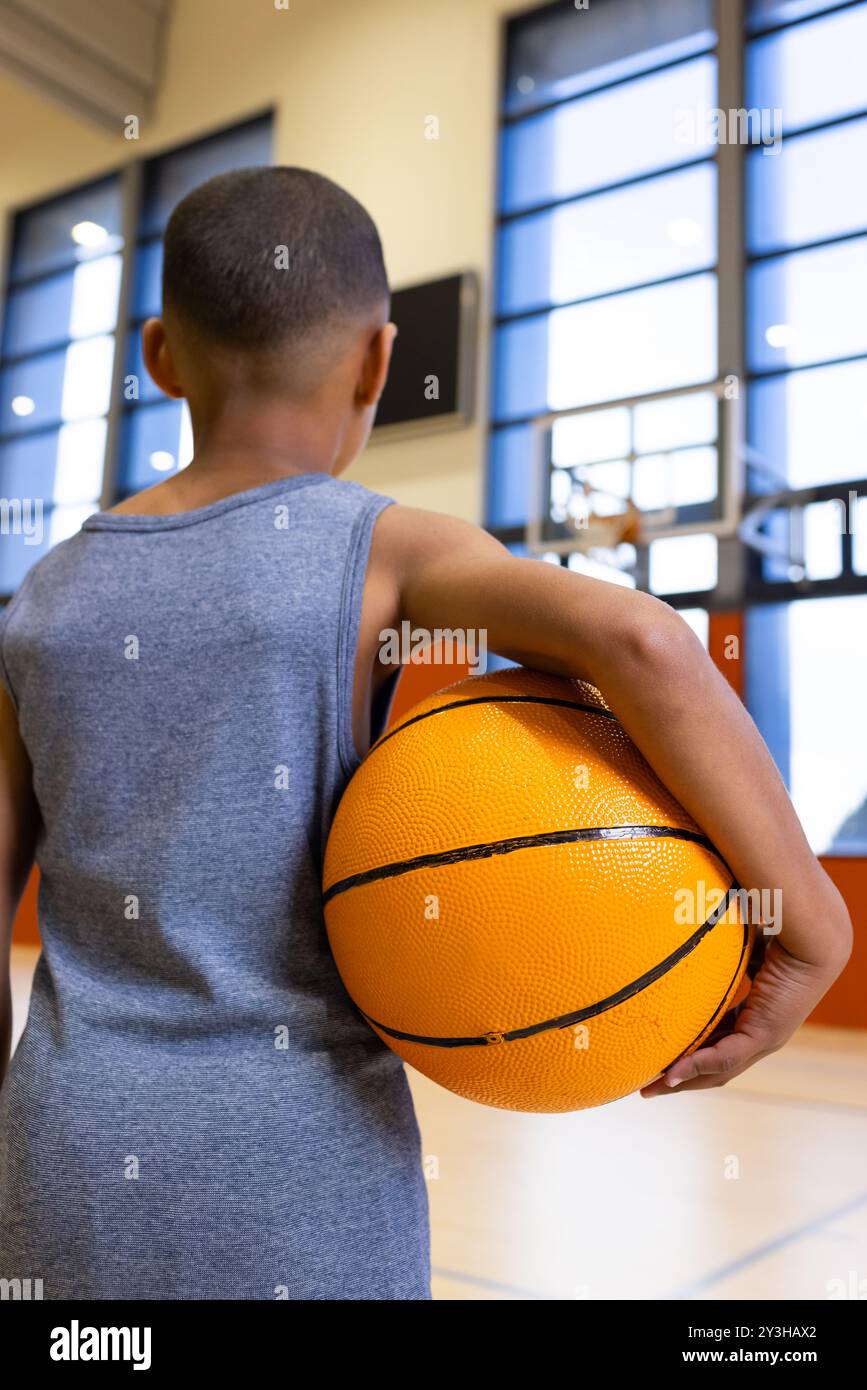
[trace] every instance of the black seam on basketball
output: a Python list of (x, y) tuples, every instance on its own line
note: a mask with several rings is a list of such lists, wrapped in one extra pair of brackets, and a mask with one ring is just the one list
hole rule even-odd
[(368, 751), (368, 757), (392, 738), (415, 723), (452, 710), (476, 705), (498, 703), (528, 703), (563, 707), (600, 715), (606, 718), (616, 721), (616, 716), (606, 708), (587, 703), (562, 699), (529, 695), (487, 695), (457, 700), (413, 716), (394, 729), (381, 736)]
[(662, 1068), (662, 1074), (666, 1071), (689, 1052), (704, 1035), (712, 1031), (720, 1015), (723, 1010), (740, 972), (749, 940), (749, 924), (744, 922), (741, 952), (735, 970), (722, 998), (708, 1021), (687, 1046), (671, 1061)]
[(710, 840), (700, 832), (668, 826), (627, 825), (610, 827), (586, 827), (539, 833), (535, 835), (519, 836), (427, 854), (386, 864), (339, 880), (323, 892), (323, 906), (341, 893), (362, 885), (399, 876), (423, 868), (434, 868), (457, 863), (489, 858), (531, 848), (546, 847), (585, 841), (608, 841), (644, 838), (675, 838), (699, 844), (711, 852), (724, 863)]
[(661, 978), (690, 954), (725, 915), (732, 897), (739, 890), (734, 881), (727, 891), (725, 897), (700, 928), (668, 957), (641, 976), (612, 995), (585, 1008), (526, 1027), (508, 1031), (491, 1031), (480, 1036), (458, 1037), (436, 1037), (416, 1035), (389, 1027), (359, 1009), (363, 1017), (373, 1026), (393, 1039), (443, 1048), (490, 1045), (493, 1041), (506, 1043), (523, 1040), (541, 1033), (570, 1027), (606, 1012), (638, 994)]

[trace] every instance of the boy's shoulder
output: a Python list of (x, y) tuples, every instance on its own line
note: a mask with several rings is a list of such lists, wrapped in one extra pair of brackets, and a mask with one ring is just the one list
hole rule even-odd
[(64, 583), (71, 567), (75, 566), (81, 553), (85, 533), (79, 531), (71, 536), (54, 544), (30, 566), (14, 594), (0, 611), (0, 632), (11, 619), (12, 614), (23, 604), (50, 589)]

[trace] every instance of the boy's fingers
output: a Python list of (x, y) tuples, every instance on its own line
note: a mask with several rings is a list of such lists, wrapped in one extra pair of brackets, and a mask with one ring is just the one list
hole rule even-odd
[(773, 1050), (747, 1034), (742, 1032), (730, 1034), (711, 1047), (705, 1047), (688, 1057), (680, 1059), (669, 1068), (666, 1073), (641, 1090), (641, 1096), (648, 1098), (683, 1090), (705, 1089), (722, 1085)]

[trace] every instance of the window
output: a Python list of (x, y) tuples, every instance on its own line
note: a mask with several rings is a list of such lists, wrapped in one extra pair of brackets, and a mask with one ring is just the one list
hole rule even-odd
[[(501, 134), (495, 330), (486, 524), (510, 546), (524, 542), (528, 516), (543, 506), (551, 526), (529, 535), (544, 559), (647, 588), (674, 603), (707, 644), (710, 610), (744, 607), (748, 703), (784, 772), (815, 849), (838, 854), (867, 850), (867, 772), (850, 747), (867, 689), (860, 647), (851, 640), (867, 605), (867, 188), (867, 0), (743, 0), (740, 38), (724, 1), (649, 5), (627, 0), (596, 0), (585, 12), (564, 4), (539, 8), (508, 22)], [(677, 518), (673, 531), (634, 548), (625, 574), (569, 548), (577, 478), (609, 497)], [(720, 459), (735, 435), (720, 404), (720, 374), (732, 372), (743, 382), (750, 505), (769, 499), (749, 546), (719, 516)], [(679, 130), (674, 117), (715, 107), (749, 114), (727, 156), (701, 123)], [(531, 496), (539, 438), (552, 481), (543, 501)], [(834, 734), (825, 708), (829, 686), (834, 692)]]
[[(76, 531), (107, 495), (113, 502), (154, 482), (190, 459), (191, 434), (185, 405), (167, 401), (150, 382), (141, 361), (138, 330), (144, 318), (160, 310), (161, 236), (173, 205), (194, 186), (217, 172), (244, 165), (267, 163), (270, 157), (270, 117), (264, 117), (151, 159), (19, 212), (14, 220), (0, 357), (0, 496), (4, 504), (3, 544), (0, 548), (0, 596), (16, 590), (28, 568), (53, 544)], [(125, 245), (124, 236), (139, 183), (140, 195), (134, 243)], [(130, 305), (122, 323), (117, 320), (124, 302)]]
[[(676, 5), (650, 7), (638, 0), (599, 0), (586, 10), (554, 4), (509, 23), (501, 135), (491, 442), (486, 524), (507, 543), (519, 540), (533, 506), (530, 494), (535, 421), (548, 413), (712, 383), (719, 372), (717, 253), (719, 211), (716, 148), (709, 125), (694, 116), (718, 103), (713, 0), (683, 0)], [(552, 503), (566, 508), (579, 464), (594, 486), (633, 496), (640, 506), (686, 508), (716, 504), (719, 474), (717, 401), (683, 397), (674, 410), (666, 399), (641, 403), (634, 410), (562, 418), (552, 432), (552, 462), (565, 471), (554, 475)], [(662, 547), (650, 568), (669, 593), (676, 557), (706, 556), (695, 583), (681, 571), (676, 591), (703, 590), (708, 563), (716, 567), (716, 540), (706, 535), (689, 547)]]
[[(826, 597), (755, 608), (749, 615), (747, 634), (747, 697), (749, 705), (789, 785), (793, 802), (816, 853), (863, 854), (867, 838), (867, 777), (860, 728), (867, 699), (867, 646), (852, 640), (852, 632), (867, 627), (867, 594), (852, 596)], [(762, 655), (750, 659), (751, 650)]]
[[(863, 853), (867, 844), (867, 768), (853, 750), (867, 686), (862, 644), (851, 639), (867, 616), (865, 566), (867, 507), (867, 331), (867, 208), (862, 175), (867, 155), (867, 75), (861, 57), (867, 37), (867, 4), (770, 3), (750, 0), (746, 62), (747, 102), (781, 107), (785, 118), (783, 141), (773, 158), (751, 150), (746, 157), (748, 428), (754, 491), (790, 488), (787, 506), (774, 506), (763, 532), (768, 539), (789, 535), (793, 524), (803, 543), (799, 566), (793, 567), (786, 554), (751, 556), (748, 573), (746, 631), (748, 701), (788, 783), (795, 806), (817, 853)], [(829, 718), (828, 692), (832, 692), (833, 717)]]
[[(114, 175), (19, 214), (13, 232), (0, 361), (0, 493), (23, 509), (19, 524), (7, 524), (0, 553), (0, 592), (13, 592), (29, 567), (52, 544), (77, 529), (84, 517), (96, 508), (101, 491), (114, 356), (121, 271), (121, 211), (120, 178)], [(38, 526), (36, 508), (43, 508)]]

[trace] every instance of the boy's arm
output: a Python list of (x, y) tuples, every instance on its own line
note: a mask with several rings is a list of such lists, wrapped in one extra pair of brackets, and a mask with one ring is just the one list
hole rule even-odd
[(39, 820), (39, 813), (32, 787), (31, 765), (20, 736), (15, 709), (5, 689), (0, 685), (0, 1086), (4, 1080), (9, 1060), (12, 1028), (10, 974), (10, 950), (14, 916), (32, 866)]
[(656, 773), (711, 838), (744, 888), (781, 890), (783, 927), (770, 945), (734, 1032), (673, 1065), (664, 1079), (644, 1089), (653, 1096), (683, 1082), (686, 1090), (721, 1084), (784, 1043), (809, 1014), (843, 968), (851, 950), (851, 926), (845, 904), (810, 849), (773, 760), (747, 712), (690, 629), (669, 606), (651, 596), (536, 561), (515, 558), (487, 533), (456, 519), (395, 505), (382, 512), (374, 534), (374, 558), (392, 577), (396, 610), (419, 628), (485, 629), (488, 648), (523, 664), (556, 674), (583, 678), (597, 687)]

